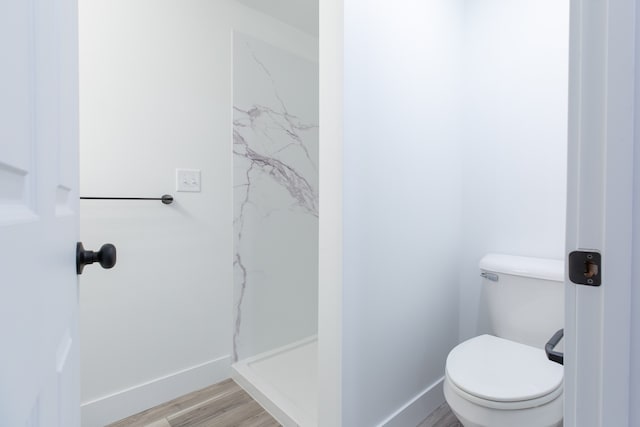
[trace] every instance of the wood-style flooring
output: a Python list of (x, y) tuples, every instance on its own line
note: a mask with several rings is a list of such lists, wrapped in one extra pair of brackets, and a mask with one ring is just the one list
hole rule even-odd
[(446, 402), (439, 407), (426, 419), (416, 427), (462, 427), (462, 425), (459, 421), (451, 411)]
[(109, 425), (108, 427), (229, 427), (233, 426), (242, 427), (276, 427), (281, 425), (230, 378), (229, 379), (201, 390), (186, 395)]
[[(199, 390), (129, 417), (109, 425), (108, 427), (276, 427), (281, 425), (232, 380), (228, 379), (212, 386)], [(462, 427), (445, 402), (417, 427)]]

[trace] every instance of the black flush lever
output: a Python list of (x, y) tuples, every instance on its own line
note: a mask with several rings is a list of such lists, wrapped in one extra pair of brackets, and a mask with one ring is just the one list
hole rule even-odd
[(102, 267), (106, 269), (112, 268), (116, 263), (116, 249), (114, 245), (109, 243), (103, 245), (98, 252), (87, 250), (84, 249), (82, 242), (77, 242), (76, 251), (76, 270), (78, 275), (82, 274), (84, 266), (98, 261)]
[(549, 360), (563, 365), (564, 358), (564, 354), (555, 350), (555, 348), (563, 337), (564, 330), (560, 329), (552, 336), (545, 346), (545, 351), (546, 355)]

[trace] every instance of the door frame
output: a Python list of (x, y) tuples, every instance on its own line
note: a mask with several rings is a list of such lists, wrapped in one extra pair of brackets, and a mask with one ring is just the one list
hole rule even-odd
[(344, 0), (319, 0), (319, 120), (320, 124), (319, 181), (321, 192), (319, 203), (321, 213), (319, 220), (318, 353), (318, 425), (340, 427), (342, 423), (342, 284), (342, 184), (343, 178), (342, 155), (343, 136), (344, 14)]
[(607, 1), (571, 0), (569, 96), (567, 223), (566, 253), (576, 250), (596, 250), (602, 254), (602, 285), (598, 287), (574, 285), (566, 277), (565, 350), (565, 427), (629, 426), (629, 396), (631, 319), (634, 150), (635, 57), (636, 41), (636, 9), (634, 0), (611, 0)]

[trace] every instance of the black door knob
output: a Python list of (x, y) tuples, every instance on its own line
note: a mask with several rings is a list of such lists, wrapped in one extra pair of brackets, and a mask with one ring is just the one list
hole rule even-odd
[(109, 243), (103, 245), (98, 252), (87, 250), (84, 249), (82, 242), (77, 242), (76, 251), (76, 270), (78, 275), (82, 274), (84, 266), (98, 261), (102, 267), (106, 269), (112, 268), (116, 263), (116, 249), (114, 245)]

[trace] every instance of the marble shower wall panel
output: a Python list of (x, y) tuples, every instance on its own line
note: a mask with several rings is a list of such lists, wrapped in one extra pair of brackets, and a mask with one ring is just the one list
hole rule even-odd
[(318, 64), (261, 41), (236, 32), (234, 36), (233, 83), (234, 227), (235, 240), (234, 269), (234, 316), (233, 359), (240, 360), (317, 333), (318, 219)]

